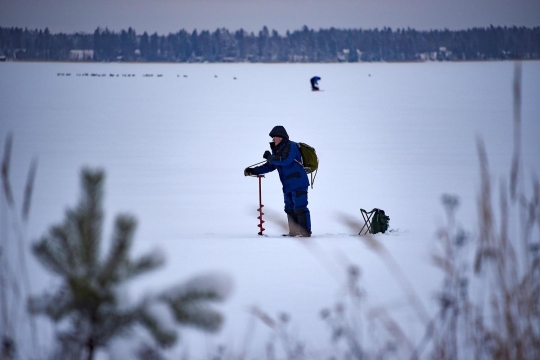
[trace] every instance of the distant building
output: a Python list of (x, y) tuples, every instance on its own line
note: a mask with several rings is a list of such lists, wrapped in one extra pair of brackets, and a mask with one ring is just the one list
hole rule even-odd
[(75, 50), (71, 50), (69, 56), (69, 60), (74, 61), (78, 61), (93, 60), (94, 56), (94, 50), (81, 50), (77, 49)]
[(452, 51), (447, 50), (447, 48), (445, 47), (439, 47), (439, 52), (441, 56), (444, 60), (451, 60), (452, 55)]

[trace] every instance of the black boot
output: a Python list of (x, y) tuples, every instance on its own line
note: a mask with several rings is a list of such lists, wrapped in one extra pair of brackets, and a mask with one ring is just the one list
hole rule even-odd
[(305, 209), (307, 210), (299, 210), (295, 211), (295, 213), (297, 221), (299, 228), (299, 235), (303, 237), (310, 237), (311, 235), (311, 230), (310, 215), (309, 210)]
[(292, 209), (290, 210), (285, 210), (286, 214), (287, 212), (287, 216), (289, 231), (288, 236), (292, 236), (292, 237), (300, 235), (300, 226), (299, 226), (297, 217), (294, 211)]

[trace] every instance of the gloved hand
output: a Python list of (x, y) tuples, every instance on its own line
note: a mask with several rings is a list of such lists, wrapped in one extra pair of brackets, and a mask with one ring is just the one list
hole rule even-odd
[(244, 175), (247, 176), (253, 175), (252, 169), (253, 171), (253, 169), (249, 167), (247, 167), (244, 171)]
[(266, 159), (267, 159), (272, 155), (270, 151), (266, 150), (263, 155), (263, 158)]

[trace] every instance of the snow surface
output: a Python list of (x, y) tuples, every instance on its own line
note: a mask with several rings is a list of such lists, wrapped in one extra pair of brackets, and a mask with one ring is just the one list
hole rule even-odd
[[(361, 285), (366, 289), (368, 307), (382, 306), (408, 328), (408, 335), (418, 342), (425, 328), (410, 308), (400, 280), (383, 259), (356, 236), (361, 222), (360, 209), (383, 208), (390, 217), (391, 233), (375, 236), (387, 249), (431, 314), (437, 309), (433, 294), (440, 288), (441, 273), (429, 262), (438, 229), (446, 223), (440, 196), (453, 193), (460, 198), (459, 222), (474, 235), (479, 174), (476, 138), (481, 137), (485, 142), (494, 181), (508, 174), (513, 148), (513, 62), (366, 64), (168, 64), (23, 63), (0, 63), (0, 138), (3, 144), (8, 132), (14, 133), (11, 177), (17, 204), (21, 205), (26, 175), (32, 158), (37, 155), (39, 162), (27, 235), (33, 242), (63, 218), (65, 209), (74, 205), (78, 199), (80, 170), (84, 165), (106, 169), (105, 236), (107, 240), (116, 214), (127, 212), (138, 218), (134, 255), (158, 248), (166, 254), (166, 267), (131, 284), (128, 290), (132, 299), (208, 272), (220, 272), (231, 278), (235, 286), (228, 300), (217, 308), (227, 316), (222, 332), (212, 335), (181, 328), (182, 343), (168, 352), (172, 355), (188, 352), (194, 358), (207, 358), (220, 343), (233, 353), (246, 352), (250, 358), (262, 357), (271, 334), (267, 326), (249, 314), (254, 305), (276, 319), (282, 312), (290, 315), (290, 332), (314, 355), (328, 350), (331, 334), (318, 313), (343, 298), (346, 265), (355, 264), (361, 268)], [(321, 166), (309, 198), (314, 238), (307, 240), (282, 238), (284, 218), (281, 186), (276, 172), (267, 175), (261, 183), (266, 225), (265, 237), (257, 236), (258, 180), (243, 176), (244, 167), (261, 161), (270, 139), (268, 133), (274, 125), (284, 125), (292, 140), (306, 142), (316, 148)], [(524, 179), (540, 170), (540, 61), (523, 63), (522, 114)], [(28, 253), (33, 295), (57, 284)], [(2, 236), (7, 240), (6, 249), (16, 251), (7, 209), (2, 200)], [(102, 358), (119, 359), (135, 347), (118, 340)], [(309, 78), (319, 75), (322, 92), (310, 92)], [(50, 347), (45, 329), (40, 335), (43, 349)], [(345, 218), (356, 220), (358, 226), (347, 226)], [(20, 329), (19, 336), (27, 340), (30, 335)]]

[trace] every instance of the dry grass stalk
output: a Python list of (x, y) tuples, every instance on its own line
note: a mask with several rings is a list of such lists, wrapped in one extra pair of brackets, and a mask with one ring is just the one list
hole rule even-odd
[[(509, 186), (503, 179), (499, 188), (499, 207), (497, 213), (492, 202), (492, 181), (490, 177), (487, 154), (483, 141), (479, 139), (477, 143), (480, 167), (481, 190), (478, 200), (479, 224), (473, 264), (474, 272), (470, 272), (469, 262), (466, 244), (459, 241), (453, 219), (449, 220), (449, 226), (438, 234), (445, 254), (434, 257), (435, 264), (444, 270), (445, 277), (443, 290), (440, 295), (440, 309), (437, 325), (441, 332), (435, 343), (435, 359), (540, 359), (540, 264), (539, 249), (540, 239), (534, 239), (531, 234), (538, 234), (540, 229), (540, 192), (537, 179), (533, 179), (533, 195), (530, 199), (520, 186), (523, 180), (520, 174), (521, 162), (521, 67), (517, 63), (514, 82), (514, 154), (511, 165)], [(475, 287), (480, 296), (472, 296), (471, 287)]]
[(31, 316), (25, 320), (20, 319), (21, 312), (25, 317), (24, 298), (31, 293), (31, 288), (26, 256), (27, 247), (26, 238), (26, 229), (31, 207), (31, 200), (37, 167), (37, 159), (32, 159), (28, 174), (24, 194), (22, 211), (20, 217), (14, 197), (10, 180), (10, 170), (13, 141), (13, 134), (7, 134), (5, 143), (1, 174), (4, 197), (12, 220), (13, 230), (17, 243), (17, 251), (18, 264), (12, 265), (6, 256), (11, 255), (4, 249), (8, 249), (9, 238), (2, 238), (0, 244), (0, 295), (0, 304), (3, 327), (2, 342), (11, 344), (12, 352), (15, 353), (17, 348), (17, 342), (15, 331), (15, 324), (23, 322), (29, 324), (33, 349), (38, 350), (38, 338), (35, 321)]

